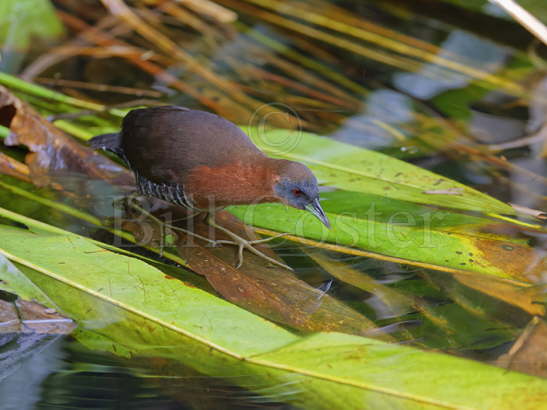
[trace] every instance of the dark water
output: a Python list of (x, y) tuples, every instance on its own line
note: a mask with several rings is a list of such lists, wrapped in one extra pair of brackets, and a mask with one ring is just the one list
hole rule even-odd
[[(529, 34), (492, 5), (483, 2), (466, 7), (426, 0), (409, 2), (393, 1), (343, 1), (321, 2), (313, 6), (317, 13), (329, 17), (338, 12), (332, 5), (348, 11), (346, 24), (357, 24), (351, 17), (429, 44), (433, 54), (486, 74), (502, 74), (518, 86), (481, 81), (469, 74), (448, 70), (400, 51), (374, 57), (374, 52), (382, 49), (371, 38), (358, 40), (346, 34), (339, 37), (368, 48), (368, 56), (276, 25), (264, 15), (254, 13), (244, 1), (220, 1), (241, 14), (237, 24), (222, 26), (221, 36), (196, 29), (178, 28), (172, 18), (165, 19), (173, 40), (182, 42), (194, 57), (207, 63), (214, 71), (239, 84), (248, 96), (296, 112), (307, 130), (358, 146), (381, 151), (458, 181), (500, 199), (534, 209), (545, 209), (545, 186), (541, 177), (546, 175), (545, 140), (505, 149), (504, 144), (535, 134), (544, 125), (546, 112), (545, 50)], [(0, 371), (0, 409), (49, 409), (74, 408), (121, 409), (195, 409), (290, 408), (284, 397), (267, 392), (275, 386), (263, 385), (250, 390), (241, 389), (238, 379), (207, 377), (172, 360), (156, 357), (122, 358), (109, 353), (88, 349), (71, 336), (49, 337), (33, 340), (23, 333), (0, 342), (1, 352), (15, 359), (13, 366)], [(328, 271), (317, 268), (302, 246), (283, 241), (276, 248), (285, 261), (296, 268), (298, 277), (372, 319), (380, 329), (402, 343), (490, 362), (506, 352), (532, 317), (527, 313), (494, 297), (458, 283), (450, 274), (395, 263), (320, 251), (386, 287), (424, 302), (431, 310), (426, 312), (399, 306), (396, 297), (380, 297), (378, 289), (364, 290), (334, 278)], [(163, 102), (211, 110), (211, 106), (145, 73), (121, 58), (102, 59), (79, 55), (50, 66), (37, 80), (57, 78), (153, 90)], [(284, 54), (271, 49), (297, 52), (303, 67), (320, 61), (319, 76), (344, 92), (340, 98), (350, 104), (335, 104), (323, 95), (300, 89), (297, 81), (288, 85), (271, 76), (255, 77), (247, 75), (245, 70), (265, 70), (282, 77), (290, 69), (275, 60)], [(0, 191), (0, 203), (6, 208), (96, 239), (103, 234), (94, 227), (5, 191)], [(92, 198), (68, 198), (51, 191), (35, 189), (4, 176), (1, 180), (78, 208), (92, 209), (102, 217), (112, 216), (112, 208), (103, 187), (83, 188)], [(205, 82), (175, 63), (168, 70), (223, 108), (221, 114), (239, 123), (247, 121), (247, 114), (213, 92)], [(502, 167), (454, 148), (453, 142), (483, 146), (500, 146), (509, 165)], [(96, 23), (104, 10), (94, 2), (54, 1), (56, 8)], [(121, 104), (135, 99), (137, 95), (73, 89), (70, 93), (96, 99), (105, 104)], [(17, 57), (9, 68), (14, 73), (22, 70), (48, 49)], [(522, 238), (532, 240), (541, 255), (546, 236), (514, 227)], [(60, 84), (57, 89), (66, 93), (68, 88)], [(299, 6), (298, 1), (279, 2)], [(333, 34), (331, 30), (323, 27), (320, 31)], [(75, 35), (69, 30), (67, 42)], [(141, 39), (136, 44), (150, 46)]]
[(0, 385), (0, 391), (2, 399), (2, 409), (58, 409), (62, 408), (73, 409), (85, 408), (104, 409), (156, 409), (221, 408), (231, 409), (244, 408), (269, 408), (286, 409), (291, 407), (268, 398), (268, 393), (257, 394), (239, 388), (227, 380), (203, 376), (191, 369), (179, 365), (168, 370), (166, 364), (159, 359), (124, 360), (98, 352), (88, 350), (68, 338), (54, 338), (33, 346), (36, 352), (20, 360), (17, 369), (7, 374)]

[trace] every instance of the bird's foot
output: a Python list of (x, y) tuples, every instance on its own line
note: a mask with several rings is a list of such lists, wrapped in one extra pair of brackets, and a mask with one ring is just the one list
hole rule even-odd
[[(157, 224), (159, 228), (160, 244), (159, 248), (160, 252), (160, 256), (163, 256), (163, 248), (172, 244), (173, 240), (169, 240), (169, 235), (166, 230), (168, 230), (181, 232), (204, 241), (214, 246), (220, 245), (219, 241), (213, 240), (183, 228), (178, 227), (161, 220), (142, 207), (135, 198), (130, 198), (127, 202), (128, 206), (137, 211)], [(196, 215), (189, 215), (186, 219)]]
[[(293, 269), (287, 265), (265, 254), (257, 249), (253, 245), (265, 243), (288, 234), (282, 233), (268, 238), (255, 240), (248, 240), (237, 235), (226, 228), (217, 224), (212, 215), (208, 215), (207, 222), (210, 226), (223, 232), (231, 238), (231, 240), (213, 240), (204, 236), (197, 234), (192, 231), (169, 224), (154, 215), (150, 212), (143, 208), (138, 200), (138, 195), (132, 195), (124, 199), (125, 205), (137, 211), (157, 224), (159, 228), (160, 244), (159, 248), (160, 256), (163, 256), (163, 249), (172, 244), (172, 239), (170, 242), (167, 230), (177, 231), (201, 240), (213, 246), (224, 245), (235, 245), (238, 249), (238, 261), (235, 268), (240, 268), (243, 262), (243, 251), (246, 249), (271, 263), (292, 271)], [(184, 219), (190, 218), (196, 216), (193, 214)]]
[(140, 196), (137, 191), (134, 191), (126, 195), (121, 196), (113, 200), (112, 205), (115, 209), (122, 210), (126, 210), (127, 208), (131, 208), (133, 204), (138, 205)]
[(216, 243), (223, 244), (234, 245), (238, 247), (238, 261), (235, 268), (240, 268), (243, 262), (243, 250), (246, 249), (256, 255), (266, 260), (271, 263), (289, 270), (293, 272), (293, 269), (287, 265), (265, 254), (254, 247), (253, 245), (265, 243), (288, 234), (286, 233), (282, 233), (268, 238), (256, 240), (248, 240), (243, 238), (224, 227), (217, 224), (212, 216), (209, 216), (208, 221), (209, 225), (227, 234), (232, 240), (217, 240)]

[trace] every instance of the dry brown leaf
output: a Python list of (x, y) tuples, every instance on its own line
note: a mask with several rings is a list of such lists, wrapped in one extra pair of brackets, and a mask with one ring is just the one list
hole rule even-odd
[(25, 161), (30, 171), (30, 178), (35, 185), (42, 186), (50, 185), (59, 188), (60, 182), (58, 178), (70, 175), (104, 180), (114, 185), (127, 186), (133, 185), (133, 177), (128, 170), (89, 148), (72, 139), (43, 118), (31, 107), (11, 93), (7, 88), (0, 86), (0, 125), (10, 128), (11, 134), (4, 140), (7, 146), (24, 145), (32, 152), (27, 156)]
[(29, 176), (30, 172), (28, 167), (24, 164), (1, 152), (0, 153), (0, 174), (8, 175), (30, 183), (30, 178)]
[(31, 333), (57, 335), (65, 334), (69, 334), (76, 326), (75, 322), (68, 318), (61, 315), (54, 310), (32, 301), (18, 300), (13, 303), (2, 300), (0, 300), (0, 334), (4, 333)]

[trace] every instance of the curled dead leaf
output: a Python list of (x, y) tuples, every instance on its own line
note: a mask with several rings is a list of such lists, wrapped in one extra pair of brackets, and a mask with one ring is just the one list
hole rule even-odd
[(29, 170), (29, 175), (33, 183), (39, 186), (53, 185), (60, 189), (59, 180), (70, 174), (103, 180), (115, 185), (128, 186), (133, 184), (133, 177), (129, 171), (88, 147), (67, 136), (52, 124), (40, 116), (33, 108), (10, 92), (7, 88), (0, 86), (0, 125), (10, 128), (11, 134), (4, 140), (7, 146), (24, 145), (32, 152), (27, 156), (25, 161)]

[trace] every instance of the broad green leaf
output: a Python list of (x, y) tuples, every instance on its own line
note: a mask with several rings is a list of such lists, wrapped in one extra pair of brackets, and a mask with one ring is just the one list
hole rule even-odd
[[(290, 333), (253, 315), (199, 289), (174, 280), (167, 279), (161, 271), (135, 258), (124, 257), (98, 246), (86, 238), (69, 235), (59, 235), (38, 231), (30, 231), (2, 225), (0, 231), (3, 240), (0, 249), (8, 258), (20, 264), (39, 271), (47, 270), (47, 274), (54, 280), (134, 312), (148, 318), (152, 318), (166, 327), (175, 327), (188, 337), (198, 340), (208, 340), (211, 346), (223, 346), (223, 350), (237, 351), (247, 354), (253, 354), (265, 349), (274, 348), (295, 339)], [(252, 332), (260, 341), (260, 345), (245, 339), (235, 340), (229, 337), (230, 332), (245, 332)], [(78, 309), (78, 300), (72, 300), (72, 306), (65, 312), (71, 317), (79, 316), (86, 317)], [(206, 308), (208, 312), (206, 316), (193, 317), (195, 312), (200, 316)], [(94, 320), (90, 316), (85, 320)]]
[(468, 271), (527, 281), (525, 274), (532, 276), (542, 267), (536, 264), (541, 257), (524, 241), (492, 234), (487, 232), (499, 223), (486, 219), (438, 210), (402, 201), (352, 192), (334, 192), (323, 194), (323, 207), (330, 219), (332, 227), (330, 231), (310, 214), (278, 204), (265, 204), (254, 207), (231, 207), (230, 211), (249, 224), (312, 239), (351, 246), (386, 255), (429, 264), (434, 267)]
[[(484, 374), (479, 363), (462, 360), (458, 360), (454, 357), (422, 352), (417, 350), (348, 335), (332, 334), (318, 334), (274, 352), (259, 356), (258, 359), (266, 363), (270, 362), (281, 368), (292, 369), (298, 368), (301, 372), (345, 385), (354, 387), (353, 392), (348, 389), (350, 404), (335, 408), (380, 408), (426, 408), (435, 407), (458, 408), (511, 408), (512, 404), (502, 401), (514, 394), (527, 399), (527, 403), (521, 403), (525, 407), (547, 408), (543, 399), (533, 393), (524, 395), (506, 384), (504, 368), (489, 374), (487, 384), (501, 387), (492, 396), (484, 390), (485, 384)], [(397, 391), (398, 401), (388, 401), (385, 397)], [(421, 400), (435, 391), (436, 400)], [(360, 404), (355, 395), (359, 389), (364, 391), (357, 398), (362, 400)], [(466, 390), (455, 391), (466, 385)], [(395, 363), (398, 371), (393, 373)], [(358, 362), (365, 366), (356, 366)], [(459, 398), (455, 398), (459, 394), (463, 395)], [(542, 378), (541, 383), (546, 383)]]
[(88, 347), (108, 350), (118, 354), (160, 357), (178, 361), (204, 374), (227, 378), (243, 387), (310, 409), (355, 408), (454, 408), (539, 409), (547, 392), (547, 382), (542, 379), (451, 356), (339, 333), (321, 333), (308, 337), (299, 337), (265, 320), (253, 315), (184, 282), (166, 279), (163, 273), (141, 261), (107, 251), (82, 238), (25, 230), (8, 226), (0, 226), (0, 252), (27, 269), (24, 274), (66, 314), (79, 322), (80, 330), (74, 335)]
[(349, 191), (360, 192), (418, 203), (465, 210), (480, 211), (486, 213), (515, 214), (511, 206), (462, 184), (400, 160), (374, 151), (368, 150), (309, 133), (297, 131), (279, 130), (264, 131), (258, 128), (244, 128), (257, 146), (270, 155), (306, 163), (314, 172), (322, 184), (332, 186)]

